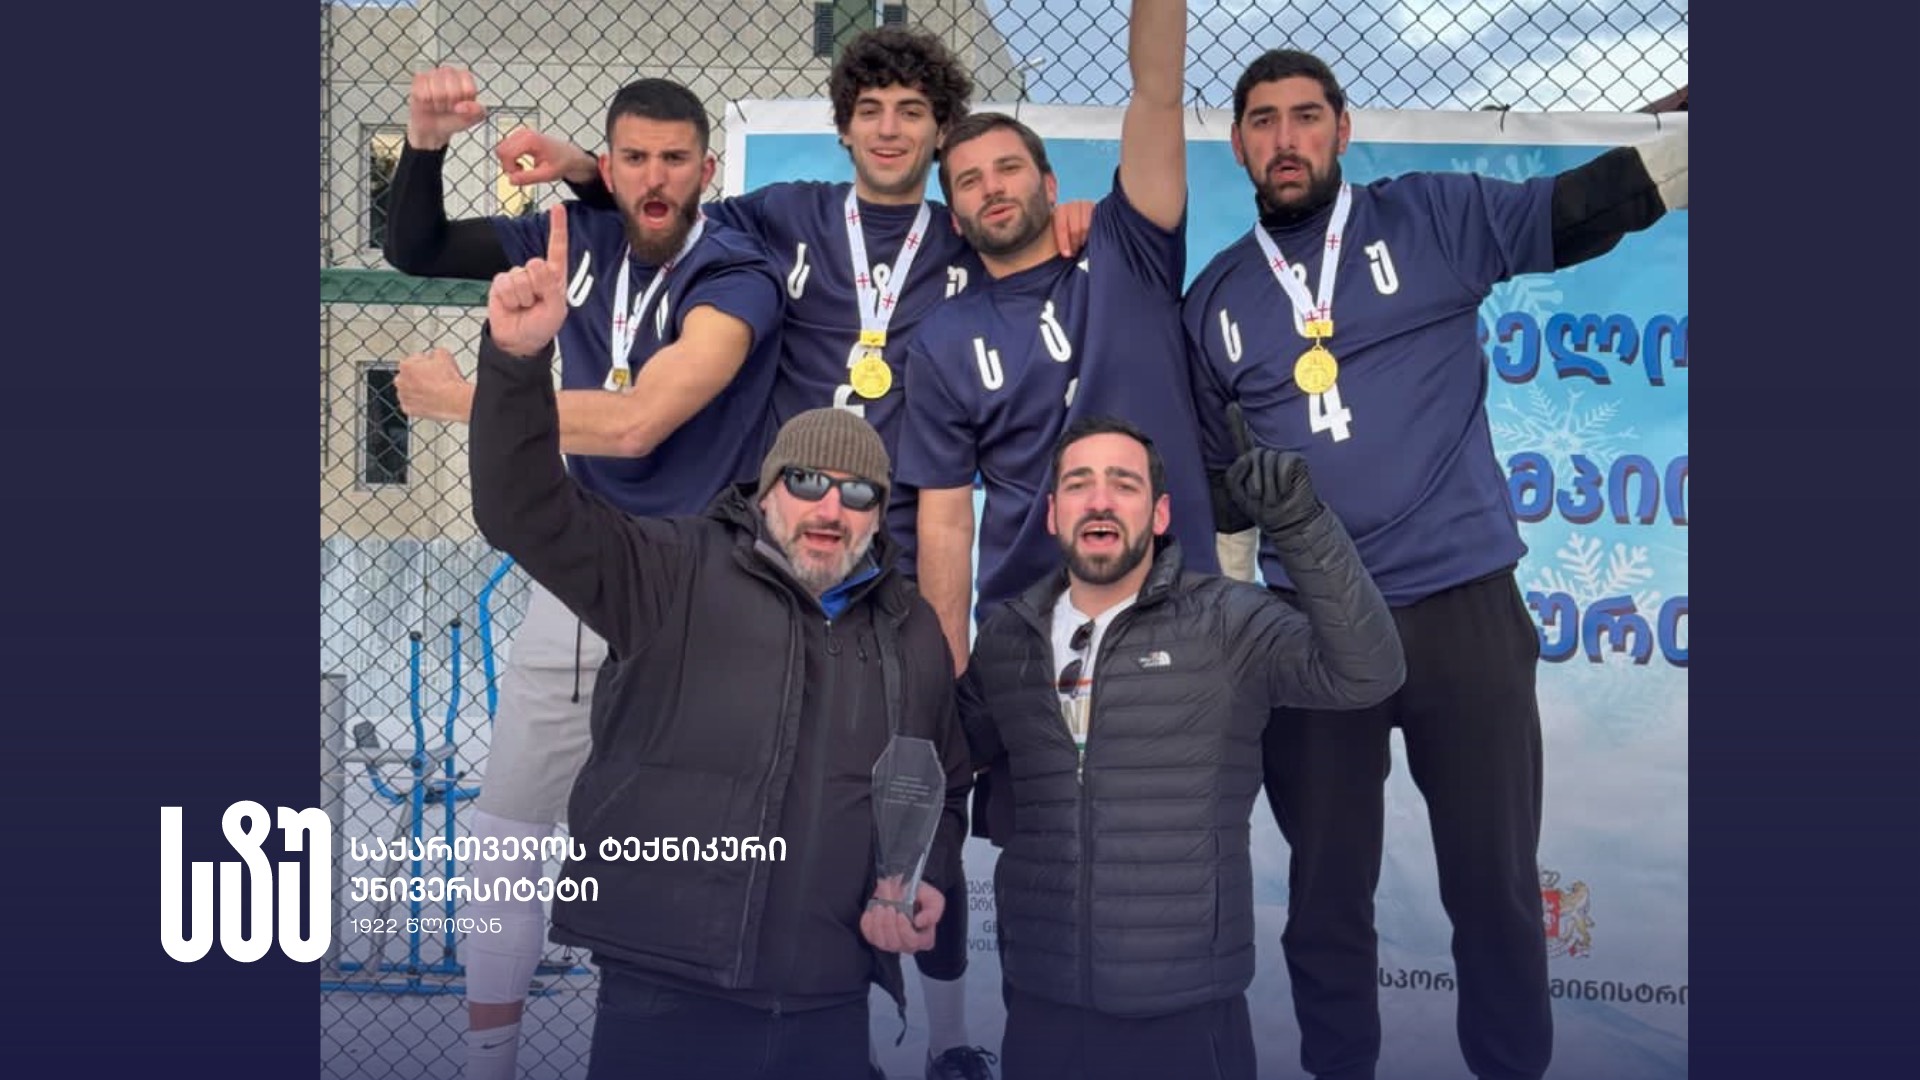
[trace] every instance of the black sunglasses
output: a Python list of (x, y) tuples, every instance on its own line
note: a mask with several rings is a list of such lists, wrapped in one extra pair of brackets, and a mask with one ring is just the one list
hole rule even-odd
[(810, 502), (821, 501), (830, 489), (838, 488), (842, 507), (855, 512), (870, 510), (879, 504), (882, 496), (882, 488), (873, 482), (859, 478), (835, 479), (820, 471), (791, 467), (782, 469), (781, 477), (786, 490), (796, 498)]
[[(1078, 695), (1080, 681), (1084, 666), (1084, 655), (1077, 656), (1062, 670), (1056, 684), (1056, 693), (1073, 696)], [(1076, 629), (1069, 641), (1069, 648), (1077, 654), (1084, 654), (1089, 644), (1094, 627), (1094, 621), (1089, 620)]]

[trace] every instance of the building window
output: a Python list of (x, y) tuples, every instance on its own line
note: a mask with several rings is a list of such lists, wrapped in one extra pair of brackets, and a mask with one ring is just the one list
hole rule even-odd
[(387, 225), (388, 195), (405, 138), (405, 127), (366, 127), (363, 141), (367, 149), (366, 196), (366, 247), (377, 250), (383, 246)]
[[(855, 34), (874, 25), (874, 11), (870, 3), (859, 3), (855, 0), (829, 0), (814, 3), (813, 56), (821, 58), (835, 57), (836, 27), (837, 22), (849, 40)], [(886, 26), (904, 25), (908, 19), (907, 5), (903, 2), (881, 4), (879, 25)]]
[(835, 4), (831, 2), (815, 2), (814, 10), (813, 53), (815, 57), (832, 57), (834, 50), (834, 26)]
[(397, 369), (395, 365), (382, 363), (362, 364), (362, 424), (361, 483), (366, 486), (404, 485), (408, 483), (410, 432), (408, 420), (400, 406), (396, 387)]

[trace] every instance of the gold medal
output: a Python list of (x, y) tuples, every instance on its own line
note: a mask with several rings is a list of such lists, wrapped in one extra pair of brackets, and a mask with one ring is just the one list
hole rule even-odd
[(1338, 365), (1333, 355), (1317, 342), (1311, 348), (1298, 357), (1293, 374), (1296, 385), (1305, 393), (1313, 395), (1324, 394), (1333, 387), (1338, 375)]
[(630, 372), (624, 368), (614, 367), (609, 374), (613, 389), (617, 391), (627, 389), (630, 381)]
[(848, 382), (861, 397), (871, 400), (880, 398), (888, 392), (892, 385), (892, 371), (878, 351), (868, 353), (852, 365)]

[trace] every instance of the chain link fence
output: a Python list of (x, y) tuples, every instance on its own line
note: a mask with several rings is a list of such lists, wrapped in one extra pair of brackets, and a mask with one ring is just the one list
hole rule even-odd
[[(387, 186), (403, 140), (410, 76), (441, 63), (471, 69), (490, 113), (484, 125), (454, 138), (445, 167), (448, 213), (455, 217), (536, 212), (558, 195), (509, 186), (490, 156), (497, 138), (523, 123), (598, 147), (605, 103), (623, 83), (647, 74), (674, 77), (710, 104), (716, 152), (725, 147), (724, 103), (743, 98), (823, 98), (837, 46), (870, 25), (905, 22), (940, 35), (974, 73), (977, 103), (1121, 104), (1127, 96), (1124, 0), (602, 0), (337, 0), (321, 4), (320, 355), (322, 764), (340, 843), (466, 834), (447, 818), (482, 781), (493, 714), (490, 675), (502, 665), (523, 606), (527, 582), (479, 538), (468, 515), (464, 428), (405, 419), (392, 380), (398, 358), (435, 345), (450, 349), (469, 373), (485, 292), (480, 283), (412, 279), (386, 268), (380, 254)], [(1264, 49), (1288, 44), (1328, 59), (1357, 108), (1630, 111), (1685, 98), (1688, 6), (1666, 0), (1330, 0), (1197, 0), (1189, 4), (1188, 91), (1195, 106), (1229, 106), (1238, 72)], [(435, 921), (460, 915), (442, 902), (353, 900), (349, 876), (382, 872), (349, 860), (342, 870), (322, 1011), (323, 1073), (340, 1077), (457, 1077), (462, 1056), (461, 937)], [(553, 949), (528, 1008), (521, 1065), (529, 1077), (582, 1075), (592, 1020), (593, 979), (583, 960)], [(403, 862), (394, 873), (446, 874), (447, 866), (430, 860), (419, 872)]]

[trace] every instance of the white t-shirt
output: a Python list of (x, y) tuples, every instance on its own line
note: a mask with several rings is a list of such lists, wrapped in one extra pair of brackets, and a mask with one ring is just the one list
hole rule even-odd
[[(1087, 739), (1095, 662), (1102, 638), (1116, 616), (1134, 603), (1138, 596), (1130, 597), (1108, 609), (1097, 617), (1087, 616), (1072, 605), (1069, 592), (1063, 591), (1053, 608), (1052, 641), (1056, 688), (1063, 720), (1079, 748), (1084, 751)], [(1062, 688), (1061, 677), (1076, 660), (1081, 661), (1077, 681), (1070, 687)], [(1090, 622), (1092, 627), (1081, 650), (1072, 649), (1074, 635)]]

